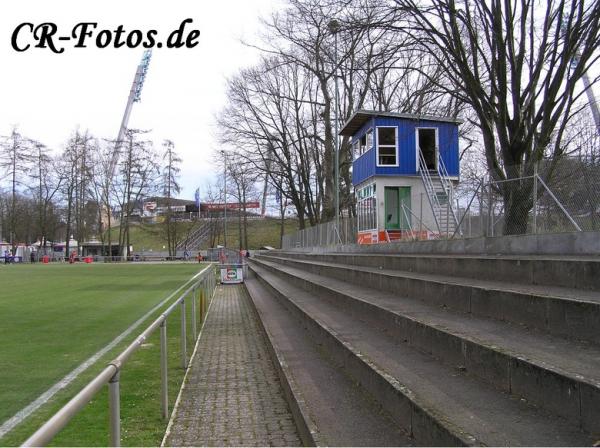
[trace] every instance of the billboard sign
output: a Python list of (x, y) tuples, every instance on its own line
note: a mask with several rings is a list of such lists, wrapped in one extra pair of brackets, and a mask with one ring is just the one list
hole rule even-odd
[(153, 202), (144, 202), (143, 207), (145, 211), (152, 211), (156, 209), (157, 207), (157, 202), (151, 201)]
[[(233, 209), (237, 210), (243, 208), (243, 203), (203, 203), (202, 208), (208, 211), (213, 211), (224, 210), (226, 207), (228, 210)], [(257, 200), (253, 202), (245, 202), (245, 209), (255, 209), (260, 208), (260, 204)]]
[(222, 265), (220, 268), (220, 279), (222, 284), (234, 284), (243, 282), (243, 270), (242, 266), (238, 265)]

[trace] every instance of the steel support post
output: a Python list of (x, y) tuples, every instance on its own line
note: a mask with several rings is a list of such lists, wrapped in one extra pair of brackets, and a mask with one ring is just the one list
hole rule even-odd
[(197, 294), (198, 296), (198, 290), (199, 289), (195, 288), (192, 292), (191, 310), (192, 318), (191, 324), (192, 326), (192, 330), (193, 340), (196, 341), (197, 337), (197, 325), (196, 306), (196, 302), (198, 299)]
[(161, 382), (161, 408), (163, 420), (167, 420), (169, 415), (168, 392), (168, 373), (167, 350), (167, 323), (165, 319), (160, 326), (160, 360)]
[(120, 374), (118, 371), (110, 380), (108, 384), (109, 394), (109, 417), (110, 439), (110, 446), (119, 447), (121, 442), (120, 431), (120, 393), (119, 380)]
[(206, 293), (207, 289), (203, 289), (201, 292), (200, 301), (200, 312), (201, 324), (204, 322), (206, 310), (205, 307), (206, 307), (205, 302), (207, 294)]
[(450, 236), (449, 231), (449, 217), (450, 199), (448, 196), (447, 199), (448, 203), (446, 205), (446, 237), (448, 240)]
[(537, 232), (537, 194), (538, 184), (537, 180), (538, 176), (538, 165), (536, 161), (534, 164), (533, 193), (533, 233), (536, 234)]
[(185, 369), (187, 368), (187, 352), (186, 329), (186, 313), (185, 298), (181, 302), (181, 354), (182, 368)]

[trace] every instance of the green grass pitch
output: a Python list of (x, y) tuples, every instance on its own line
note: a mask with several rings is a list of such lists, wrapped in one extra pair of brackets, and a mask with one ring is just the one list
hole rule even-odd
[[(182, 285), (203, 267), (197, 264), (79, 264), (74, 265), (58, 264), (12, 265), (0, 266), (0, 366), (0, 423), (5, 421), (36, 398), (68, 373), (111, 341), (138, 319)], [(107, 409), (93, 403), (56, 440), (61, 445), (104, 445), (108, 443), (106, 429)], [(35, 413), (29, 424), (25, 423), (0, 441), (1, 445), (20, 443), (42, 422), (72, 396), (96, 372), (106, 365), (106, 356), (60, 397), (48, 406), (48, 411)], [(143, 383), (145, 376), (144, 358), (157, 366), (158, 350), (148, 350), (148, 353), (136, 353), (123, 372), (123, 398), (136, 393), (135, 387), (126, 388), (126, 383)], [(157, 444), (162, 428), (150, 428), (150, 436), (135, 424), (130, 430), (131, 444)], [(173, 316), (174, 323), (170, 327), (170, 358), (176, 358), (178, 345), (174, 339), (179, 333), (178, 320)], [(109, 354), (111, 359), (139, 334), (149, 324), (141, 324), (123, 343)], [(157, 388), (160, 380), (158, 371), (153, 373), (146, 387)], [(173, 381), (183, 373), (174, 371), (171, 400), (175, 398), (177, 384)], [(171, 368), (176, 370), (177, 360), (173, 359)], [(154, 393), (147, 390), (139, 392), (143, 395)], [(106, 398), (100, 395), (96, 401), (101, 402)], [(158, 407), (158, 401), (147, 405)], [(124, 445), (128, 438), (125, 427)], [(156, 341), (150, 340), (148, 346), (153, 346)], [(143, 410), (145, 405), (137, 405)]]

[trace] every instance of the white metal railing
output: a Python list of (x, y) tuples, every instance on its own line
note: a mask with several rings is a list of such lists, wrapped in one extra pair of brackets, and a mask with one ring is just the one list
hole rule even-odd
[(439, 233), (441, 234), (442, 232), (439, 220), (438, 219), (438, 211), (442, 208), (438, 198), (425, 160), (420, 147), (419, 149), (419, 172), (425, 188), (434, 219)]
[(449, 178), (449, 174), (446, 168), (445, 163), (442, 158), (440, 153), (438, 156), (438, 172), (439, 176), (443, 189), (444, 189), (448, 199), (447, 204), (452, 215), (455, 225), (454, 234), (458, 228), (459, 235), (461, 233), (458, 218), (454, 209), (453, 203), (454, 195), (454, 190), (451, 182)]
[(45, 446), (65, 427), (74, 416), (78, 414), (99, 391), (107, 384), (109, 392), (109, 406), (110, 446), (120, 446), (120, 390), (119, 383), (121, 370), (131, 356), (160, 327), (161, 414), (164, 420), (168, 420), (169, 414), (168, 396), (167, 333), (167, 318), (177, 307), (181, 307), (181, 362), (184, 369), (188, 368), (187, 347), (186, 298), (191, 295), (192, 336), (195, 341), (198, 333), (197, 316), (197, 305), (200, 309), (200, 323), (204, 320), (208, 307), (216, 286), (216, 279), (212, 263), (195, 276), (192, 285), (188, 288), (123, 351), (112, 361), (76, 395), (31, 436), (21, 446)]

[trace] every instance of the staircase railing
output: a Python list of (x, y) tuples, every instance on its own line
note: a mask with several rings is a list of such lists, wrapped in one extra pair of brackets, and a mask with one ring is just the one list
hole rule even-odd
[(440, 203), (435, 190), (424, 156), (420, 147), (419, 148), (419, 172), (425, 188), (430, 206), (432, 210), (434, 219), (439, 233), (441, 234), (442, 232), (438, 218), (437, 212), (441, 207)]
[(206, 237), (210, 230), (210, 222), (206, 221), (205, 222), (201, 222), (199, 226), (192, 230), (191, 234), (184, 240), (180, 242), (177, 246), (178, 250), (190, 249), (190, 250), (199, 248), (199, 247), (202, 242)]
[(452, 183), (449, 178), (449, 175), (441, 154), (438, 154), (438, 172), (440, 180), (448, 199), (447, 203), (455, 224), (455, 234), (457, 228), (460, 235), (462, 234), (457, 216), (453, 206), (454, 191)]

